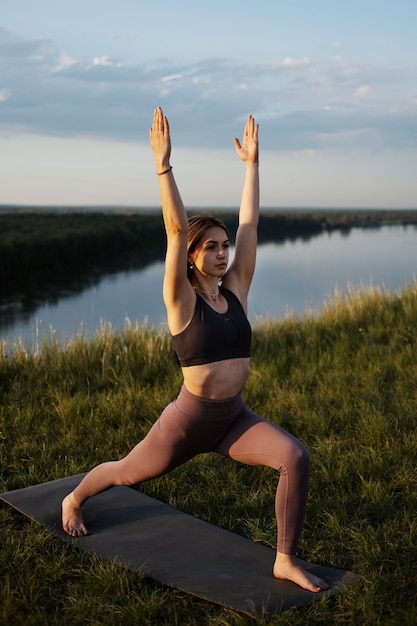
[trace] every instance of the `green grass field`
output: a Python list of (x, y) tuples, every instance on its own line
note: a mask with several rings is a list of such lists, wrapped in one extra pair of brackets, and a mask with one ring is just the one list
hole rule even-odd
[[(354, 291), (344, 298), (336, 294), (317, 317), (288, 317), (281, 322), (266, 322), (254, 329), (253, 368), (244, 396), (248, 406), (291, 432), (305, 443), (311, 454), (311, 489), (298, 555), (314, 562), (350, 569), (363, 576), (362, 582), (342, 593), (301, 609), (286, 612), (267, 621), (250, 619), (167, 587), (68, 546), (8, 507), (0, 505), (0, 623), (18, 625), (104, 625), (129, 624), (235, 626), (244, 624), (329, 625), (417, 624), (417, 428), (417, 282), (397, 294), (375, 290)], [(91, 341), (79, 336), (64, 346), (52, 338), (37, 355), (21, 345), (0, 347), (0, 491), (7, 491), (86, 471), (97, 463), (124, 455), (147, 431), (161, 410), (179, 391), (181, 376), (168, 335), (150, 327), (127, 325), (120, 334), (105, 326)], [(274, 497), (278, 475), (272, 470), (239, 465), (211, 454), (200, 456), (165, 477), (140, 485), (142, 491), (184, 511), (249, 538), (275, 547)]]

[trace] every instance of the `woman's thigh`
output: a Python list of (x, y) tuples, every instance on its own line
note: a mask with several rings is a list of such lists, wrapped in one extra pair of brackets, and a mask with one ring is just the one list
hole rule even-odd
[(216, 449), (216, 452), (240, 462), (252, 465), (269, 466), (277, 470), (281, 470), (299, 460), (308, 458), (308, 452), (302, 443), (293, 436), (278, 426), (246, 409), (243, 415), (236, 420), (221, 443)]

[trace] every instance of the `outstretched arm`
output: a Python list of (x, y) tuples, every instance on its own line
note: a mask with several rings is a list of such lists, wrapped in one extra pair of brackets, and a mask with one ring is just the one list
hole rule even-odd
[(258, 161), (259, 157), (258, 134), (259, 125), (255, 123), (254, 117), (249, 114), (244, 130), (242, 143), (235, 137), (234, 142), (237, 154), (245, 164), (245, 176), (239, 213), (239, 224), (236, 236), (236, 240), (234, 260), (224, 282), (225, 286), (231, 288), (240, 298), (243, 306), (246, 308), (247, 296), (255, 268), (260, 197), (259, 192), (259, 172)]
[(242, 195), (239, 216), (239, 224), (252, 224), (257, 226), (259, 217), (259, 174), (258, 169), (259, 157), (258, 136), (259, 124), (255, 124), (253, 116), (249, 115), (244, 131), (242, 145), (239, 140), (235, 137), (234, 142), (237, 154), (242, 160), (246, 167), (246, 175)]
[(163, 217), (167, 235), (168, 241), (179, 234), (185, 232), (186, 237), (188, 227), (186, 214), (182, 200), (173, 175), (172, 168), (170, 164), (171, 148), (170, 130), (168, 120), (164, 115), (162, 109), (159, 107), (154, 111), (153, 122), (150, 132), (150, 141), (151, 147), (154, 153), (156, 172), (159, 182)]
[(154, 112), (152, 126), (150, 130), (150, 144), (154, 154), (156, 170), (159, 183), (163, 217), (167, 238), (167, 248), (163, 292), (171, 332), (175, 333), (176, 327), (182, 325), (182, 319), (178, 320), (178, 311), (185, 311), (188, 316), (188, 298), (192, 306), (193, 293), (187, 277), (187, 245), (188, 223), (186, 212), (170, 165), (171, 145), (170, 131), (168, 120), (164, 115), (162, 110), (159, 106)]

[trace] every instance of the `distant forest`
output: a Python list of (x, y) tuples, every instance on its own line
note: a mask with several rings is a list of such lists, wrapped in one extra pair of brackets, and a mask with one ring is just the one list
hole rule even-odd
[[(53, 296), (65, 290), (78, 291), (88, 284), (98, 282), (100, 276), (126, 270), (138, 269), (164, 259), (165, 249), (165, 234), (161, 214), (156, 211), (139, 210), (37, 209), (2, 209), (0, 213), (0, 302), (36, 298), (38, 294)], [(417, 225), (417, 210), (312, 210), (262, 211), (259, 226), (259, 243), (302, 239), (307, 240), (325, 231), (341, 230), (347, 233), (354, 227), (377, 228), (383, 225)], [(195, 210), (188, 213), (213, 213), (224, 220), (233, 241), (237, 225), (237, 211), (225, 210)]]

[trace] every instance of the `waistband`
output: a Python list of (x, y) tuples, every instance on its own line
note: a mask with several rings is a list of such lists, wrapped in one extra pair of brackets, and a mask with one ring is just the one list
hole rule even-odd
[(194, 395), (183, 385), (179, 394), (176, 400), (176, 405), (178, 409), (187, 414), (200, 415), (206, 418), (219, 418), (236, 416), (244, 409), (245, 405), (240, 393), (231, 398), (223, 399), (213, 399)]

